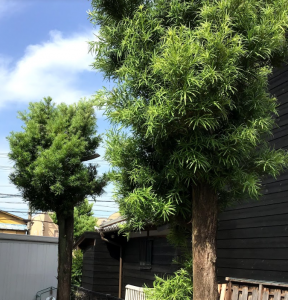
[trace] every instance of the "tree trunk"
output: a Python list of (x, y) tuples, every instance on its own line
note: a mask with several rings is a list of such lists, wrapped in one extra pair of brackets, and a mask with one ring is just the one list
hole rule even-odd
[(193, 265), (193, 300), (217, 300), (218, 296), (216, 272), (216, 241), (217, 219), (217, 196), (213, 189), (206, 185), (200, 184), (193, 187), (192, 196), (193, 194), (192, 209), (192, 243)]
[(58, 279), (57, 296), (57, 300), (70, 300), (71, 284), (71, 275), (72, 259), (73, 237), (74, 217), (73, 210), (69, 214), (69, 216), (63, 217), (60, 213), (56, 213), (58, 222), (59, 230), (58, 257)]

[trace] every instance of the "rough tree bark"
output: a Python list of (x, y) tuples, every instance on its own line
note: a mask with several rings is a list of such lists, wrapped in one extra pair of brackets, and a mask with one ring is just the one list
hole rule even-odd
[(58, 279), (57, 296), (57, 300), (70, 300), (71, 282), (72, 255), (73, 242), (73, 238), (74, 218), (73, 209), (68, 215), (64, 216), (59, 213), (56, 213), (59, 229), (58, 255)]
[(216, 241), (217, 219), (217, 196), (211, 187), (203, 184), (198, 184), (197, 186), (193, 186), (192, 197), (193, 197), (192, 206), (192, 243), (193, 265), (193, 300), (217, 300), (218, 294), (217, 288), (216, 267)]

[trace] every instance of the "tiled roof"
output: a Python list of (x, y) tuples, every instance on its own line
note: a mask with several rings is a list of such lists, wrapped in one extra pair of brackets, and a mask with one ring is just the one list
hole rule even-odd
[(125, 224), (127, 219), (121, 216), (117, 218), (116, 219), (107, 221), (102, 223), (100, 227), (95, 227), (96, 231), (108, 232), (115, 231), (119, 230), (119, 225), (121, 224)]

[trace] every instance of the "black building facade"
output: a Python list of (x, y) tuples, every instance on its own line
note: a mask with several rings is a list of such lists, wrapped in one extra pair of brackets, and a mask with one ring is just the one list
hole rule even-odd
[[(219, 221), (217, 237), (217, 259), (218, 275), (220, 280), (226, 276), (231, 277), (255, 279), (273, 281), (288, 282), (288, 172), (285, 172), (276, 179), (272, 178), (268, 178), (264, 181), (261, 200), (257, 201), (251, 201), (233, 208), (229, 208), (223, 213), (219, 215)], [(270, 144), (277, 149), (281, 148), (288, 149), (288, 65), (274, 72), (270, 79), (270, 92), (278, 98), (279, 104), (279, 115), (277, 118), (278, 127), (273, 130), (273, 136), (270, 141)]]

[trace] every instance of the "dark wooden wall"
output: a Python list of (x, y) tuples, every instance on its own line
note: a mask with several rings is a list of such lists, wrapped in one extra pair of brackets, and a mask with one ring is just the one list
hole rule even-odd
[[(218, 275), (220, 282), (225, 276), (233, 277), (255, 279), (273, 281), (288, 282), (288, 172), (285, 172), (275, 180), (272, 177), (265, 180), (263, 186), (263, 196), (260, 201), (252, 201), (227, 210), (219, 216), (219, 223), (217, 237), (217, 257)], [(288, 65), (274, 72), (270, 80), (270, 92), (278, 98), (279, 104), (279, 117), (277, 117), (278, 128), (273, 129), (274, 136), (270, 139), (270, 143), (277, 149), (281, 148), (288, 149)]]
[(96, 239), (96, 243), (94, 253), (94, 276), (93, 291), (108, 294), (112, 294), (110, 295), (118, 297), (119, 285), (119, 264), (120, 248), (105, 242), (101, 239), (99, 234)]
[[(149, 237), (149, 240), (152, 240), (152, 263), (150, 269), (140, 269), (140, 249), (141, 241), (147, 237), (131, 238), (127, 243), (127, 239), (123, 237), (117, 237), (115, 232), (113, 239), (110, 234), (105, 234), (105, 237), (117, 243), (122, 244), (123, 254), (122, 298), (125, 299), (125, 286), (129, 284), (141, 287), (145, 284), (151, 288), (156, 275), (163, 277), (173, 274), (180, 266), (173, 261), (183, 254), (180, 249), (177, 249), (169, 244), (165, 236), (159, 236)], [(98, 292), (118, 296), (119, 280), (119, 262), (120, 248), (103, 241), (98, 233), (94, 233), (95, 245), (85, 245), (84, 254), (82, 282), (82, 287)]]
[(179, 265), (172, 262), (177, 256), (179, 251), (168, 243), (166, 237), (151, 237), (148, 239), (153, 240), (152, 253), (152, 262), (151, 269), (146, 270), (140, 269), (139, 254), (140, 240), (144, 238), (131, 238), (127, 244), (124, 251), (123, 256), (123, 284), (122, 286), (123, 290), (122, 294), (124, 299), (124, 289), (127, 284), (129, 284), (141, 287), (145, 284), (149, 287), (153, 287), (153, 282), (155, 278), (155, 275), (162, 276), (172, 275), (175, 271), (179, 269)]
[(82, 287), (91, 290), (93, 289), (93, 275), (94, 255), (94, 246), (88, 246), (83, 252), (83, 260), (82, 279)]
[(106, 294), (110, 294), (117, 297), (118, 295), (119, 271), (119, 260), (120, 248), (107, 243), (103, 241), (98, 233), (94, 233), (95, 245), (87, 247), (84, 251), (83, 260), (82, 287), (86, 288), (93, 291)]

